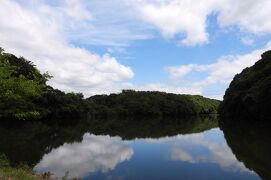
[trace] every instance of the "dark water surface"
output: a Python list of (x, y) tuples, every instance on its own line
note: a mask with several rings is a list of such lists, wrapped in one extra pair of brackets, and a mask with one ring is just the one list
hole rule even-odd
[(23, 162), (33, 167), (36, 172), (41, 173), (50, 171), (54, 177), (60, 178), (66, 175), (70, 178), (77, 177), (85, 179), (203, 179), (242, 179), (246, 180), (253, 179), (270, 179), (271, 161), (270, 134), (268, 125), (255, 125), (251, 126), (239, 125), (225, 125), (218, 127), (217, 119), (213, 117), (197, 117), (188, 119), (164, 119), (160, 118), (146, 119), (115, 119), (83, 121), (72, 125), (33, 123), (9, 126), (4, 125), (0, 126), (0, 153), (5, 153), (13, 165)]

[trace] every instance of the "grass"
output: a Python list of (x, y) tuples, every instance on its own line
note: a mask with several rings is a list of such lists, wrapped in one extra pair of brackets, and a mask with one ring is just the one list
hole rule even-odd
[(35, 174), (31, 171), (26, 169), (20, 168), (5, 167), (1, 167), (0, 170), (0, 179), (9, 180), (37, 180), (44, 179), (39, 176)]
[(46, 173), (40, 176), (36, 174), (35, 173), (29, 166), (21, 164), (16, 167), (11, 167), (9, 162), (5, 155), (4, 154), (0, 154), (0, 180), (41, 180), (50, 179), (50, 173)]

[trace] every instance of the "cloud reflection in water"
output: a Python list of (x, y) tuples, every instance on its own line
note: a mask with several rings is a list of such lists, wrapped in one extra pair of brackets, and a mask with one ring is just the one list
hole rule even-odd
[[(244, 165), (244, 164), (238, 161), (227, 144), (225, 140), (222, 132), (218, 129), (213, 129), (203, 133), (180, 136), (176, 137), (176, 140), (172, 147), (170, 156), (171, 160), (178, 160), (191, 163), (213, 163), (218, 165), (225, 170), (238, 171), (249, 171)], [(193, 151), (191, 151), (191, 147), (193, 147)]]
[(152, 143), (165, 143), (169, 144), (170, 148), (169, 152), (170, 152), (169, 158), (170, 160), (186, 162), (191, 163), (213, 163), (218, 165), (225, 170), (238, 171), (249, 171), (244, 165), (244, 164), (238, 161), (235, 156), (232, 152), (224, 138), (223, 132), (217, 128), (215, 129), (209, 130), (201, 133), (185, 135), (178, 135), (174, 137), (168, 137), (155, 140), (151, 139), (147, 140)]
[[(224, 139), (223, 132), (216, 128), (201, 133), (184, 135), (179, 135), (172, 137), (165, 137), (157, 139), (149, 138), (135, 139), (132, 141), (123, 141), (120, 137), (100, 136), (92, 135), (88, 133), (83, 136), (83, 140), (81, 143), (65, 144), (59, 148), (52, 150), (48, 155), (47, 153), (35, 168), (39, 172), (45, 172), (49, 171), (58, 177), (63, 177), (68, 170), (69, 172), (69, 177), (95, 177), (95, 172), (102, 172), (107, 177), (113, 177), (113, 180), (118, 175), (126, 176), (128, 172), (118, 169), (117, 173), (114, 173), (118, 164), (122, 162), (127, 161), (125, 165), (125, 169), (136, 174), (143, 172), (148, 172), (147, 168), (158, 168), (172, 162), (188, 163), (194, 166), (188, 166), (192, 171), (197, 170), (202, 171), (201, 166), (196, 165), (203, 163), (213, 164), (221, 170), (230, 174), (240, 173), (253, 175), (253, 172), (245, 168), (244, 164), (238, 161)], [(145, 151), (148, 146), (153, 154), (160, 154), (153, 161), (152, 167), (146, 167), (142, 164), (146, 163), (141, 158), (145, 157)], [(138, 163), (139, 158), (142, 165), (134, 166), (134, 163)], [(216, 168), (212, 166), (210, 173)], [(163, 169), (159, 170), (163, 175)], [(177, 173), (173, 171), (167, 173)], [(134, 159), (130, 160), (133, 155)], [(164, 148), (160, 148), (162, 144)], [(149, 176), (145, 174), (147, 178)]]
[(115, 169), (118, 164), (122, 162), (130, 159), (134, 153), (132, 148), (128, 147), (127, 143), (123, 142), (120, 137), (101, 136), (97, 136), (86, 133), (83, 137), (82, 142), (69, 144), (66, 143), (58, 148), (53, 150), (48, 154), (44, 155), (41, 161), (34, 167), (37, 172), (47, 172), (49, 171), (53, 173), (55, 177), (63, 177), (67, 171), (70, 177), (84, 177), (90, 173), (99, 171), (104, 172)]

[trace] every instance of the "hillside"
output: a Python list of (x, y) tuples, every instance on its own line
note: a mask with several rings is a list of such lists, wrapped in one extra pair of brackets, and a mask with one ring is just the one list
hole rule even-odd
[(189, 115), (210, 114), (217, 113), (217, 109), (219, 105), (220, 101), (207, 98), (197, 95), (184, 95), (153, 91), (145, 91), (123, 90), (120, 94), (101, 95), (97, 95), (86, 99), (88, 103), (91, 107), (91, 113), (94, 115), (102, 115), (106, 116), (110, 115), (127, 116), (185, 116)]
[(221, 116), (225, 119), (248, 119), (260, 121), (270, 121), (271, 119), (270, 115), (271, 109), (271, 51), (268, 51), (262, 54), (262, 59), (255, 63), (252, 67), (244, 69), (241, 73), (236, 75), (230, 85), (225, 94), (224, 99), (220, 107), (220, 112)]

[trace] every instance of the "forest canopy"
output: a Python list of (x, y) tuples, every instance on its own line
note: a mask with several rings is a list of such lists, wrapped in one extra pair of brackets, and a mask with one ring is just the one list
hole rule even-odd
[(257, 62), (251, 67), (244, 69), (241, 73), (236, 75), (230, 85), (225, 94), (223, 102), (220, 107), (220, 113), (223, 119), (227, 119), (233, 121), (233, 119), (237, 120), (247, 120), (266, 121), (270, 121), (271, 99), (271, 51), (268, 51), (262, 54), (262, 59)]
[(217, 113), (217, 109), (221, 101), (209, 99), (198, 95), (184, 95), (176, 94), (154, 91), (143, 91), (127, 90), (123, 90), (120, 94), (100, 95), (96, 95), (86, 99), (89, 105), (91, 105), (92, 114), (97, 115), (101, 115), (106, 116), (110, 115), (129, 116), (168, 116), (183, 117), (188, 115), (192, 115), (207, 114)]

